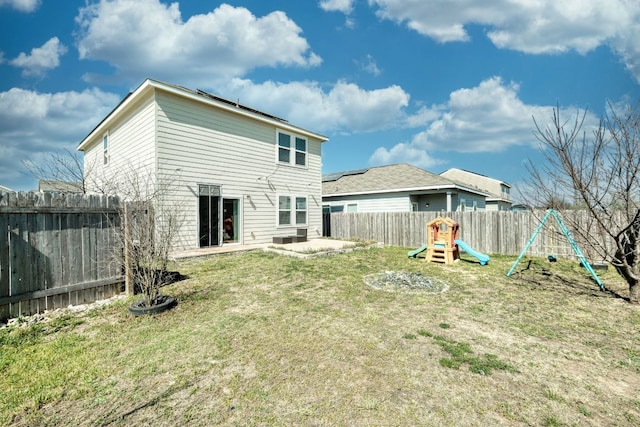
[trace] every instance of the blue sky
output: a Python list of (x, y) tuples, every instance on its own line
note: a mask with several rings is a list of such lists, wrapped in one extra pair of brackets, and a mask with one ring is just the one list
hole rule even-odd
[(182, 1), (173, 3), (157, 0), (0, 0), (0, 184), (19, 191), (37, 188), (37, 183), (23, 166), (24, 161), (40, 162), (54, 151), (74, 150), (85, 135), (125, 96), (147, 77), (211, 92), (286, 119), (330, 138), (323, 146), (323, 173), (405, 162), (439, 173), (451, 167), (466, 169), (518, 185), (527, 177), (524, 161), (542, 161), (532, 117), (544, 124), (557, 103), (567, 116), (588, 107), (587, 127), (597, 124), (609, 104), (638, 103), (640, 93), (640, 2), (628, 0), (531, 0), (324, 0)]

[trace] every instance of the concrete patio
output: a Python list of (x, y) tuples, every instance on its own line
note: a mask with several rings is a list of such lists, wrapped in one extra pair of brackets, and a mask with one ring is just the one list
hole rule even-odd
[(271, 243), (267, 244), (251, 245), (228, 244), (224, 246), (193, 249), (189, 250), (177, 251), (170, 254), (170, 259), (175, 260), (189, 258), (241, 252), (257, 250), (268, 251), (272, 251), (288, 255), (303, 257), (326, 253), (341, 252), (355, 248), (357, 246), (356, 242), (350, 241), (331, 239), (320, 238), (309, 240), (305, 242), (301, 242), (282, 244), (275, 244)]

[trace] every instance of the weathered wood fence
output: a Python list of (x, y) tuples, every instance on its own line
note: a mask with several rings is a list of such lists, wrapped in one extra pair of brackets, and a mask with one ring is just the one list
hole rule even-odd
[[(426, 223), (438, 217), (449, 217), (460, 224), (459, 238), (467, 243), (477, 251), (489, 254), (519, 255), (539, 225), (546, 211), (522, 212), (500, 211), (477, 211), (475, 212), (423, 212), (335, 213), (330, 214), (329, 224), (330, 236), (336, 238), (358, 238), (364, 240), (374, 240), (389, 245), (416, 248), (424, 245), (427, 241)], [(554, 220), (550, 218), (527, 252), (534, 256), (544, 256), (551, 254), (572, 259), (576, 259), (573, 249)], [(600, 261), (595, 253), (573, 228), (573, 224), (588, 224), (588, 215), (582, 211), (562, 212), (565, 224), (585, 256), (593, 261)]]
[(91, 302), (121, 293), (124, 281), (121, 265), (115, 256), (117, 247), (116, 227), (119, 227), (117, 209), (119, 202), (117, 198), (97, 195), (85, 195), (58, 193), (0, 193), (0, 319), (32, 314), (50, 309)]

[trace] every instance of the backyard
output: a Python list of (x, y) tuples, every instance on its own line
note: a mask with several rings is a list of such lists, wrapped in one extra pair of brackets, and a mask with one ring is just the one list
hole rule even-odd
[[(133, 298), (123, 299), (82, 314), (63, 314), (32, 326), (0, 328), (0, 424), (23, 426), (54, 425), (112, 426), (139, 425), (282, 425), (485, 426), (489, 425), (596, 426), (632, 426), (640, 423), (640, 308), (625, 301), (626, 285), (612, 269), (597, 272), (609, 291), (602, 293), (589, 274), (574, 261), (524, 258), (510, 278), (505, 276), (516, 257), (493, 256), (486, 267), (466, 254), (454, 265), (438, 265), (407, 257), (408, 248), (384, 247), (305, 259), (259, 251), (182, 260), (171, 266), (186, 277), (162, 290), (179, 298), (178, 306), (158, 316), (133, 317), (126, 311)], [(378, 288), (364, 280), (386, 272), (416, 273), (443, 286), (425, 289), (391, 285)]]

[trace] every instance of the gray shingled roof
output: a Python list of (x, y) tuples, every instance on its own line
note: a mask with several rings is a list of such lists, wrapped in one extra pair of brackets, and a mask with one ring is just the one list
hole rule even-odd
[[(449, 179), (408, 164), (397, 164), (385, 166), (375, 167), (366, 169), (328, 174), (323, 176), (322, 193), (325, 196), (340, 194), (348, 194), (374, 192), (382, 192), (412, 189), (461, 188), (467, 188)], [(477, 190), (468, 189), (477, 192)]]
[(510, 188), (510, 185), (497, 179), (473, 172), (455, 168), (451, 168), (441, 173), (440, 176), (442, 176), (465, 185), (480, 189), (489, 193), (497, 198), (502, 198), (502, 184)]

